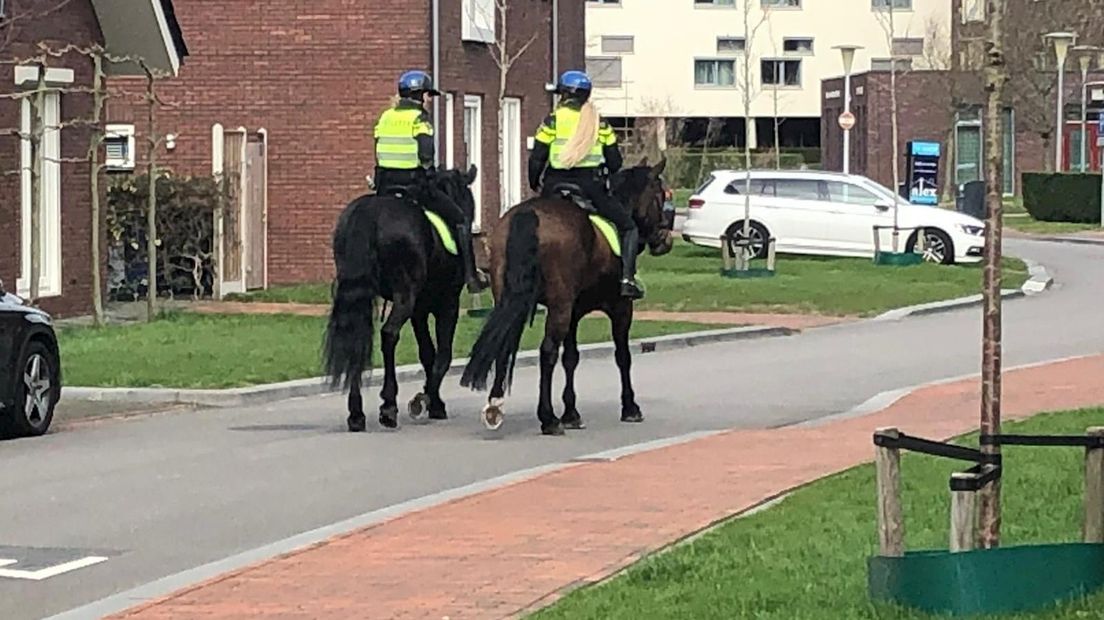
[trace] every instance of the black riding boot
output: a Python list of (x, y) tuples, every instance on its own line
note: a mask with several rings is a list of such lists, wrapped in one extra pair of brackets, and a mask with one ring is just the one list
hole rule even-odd
[(639, 230), (634, 227), (621, 233), (621, 255), (622, 267), (621, 296), (633, 299), (640, 299), (644, 297), (644, 293), (635, 279), (636, 273), (637, 252), (639, 241)]
[(470, 292), (475, 293), (479, 292), (486, 288), (486, 284), (485, 279), (480, 277), (480, 273), (476, 267), (472, 236), (468, 225), (460, 225), (455, 228), (457, 236), (457, 245), (464, 268), (465, 281)]

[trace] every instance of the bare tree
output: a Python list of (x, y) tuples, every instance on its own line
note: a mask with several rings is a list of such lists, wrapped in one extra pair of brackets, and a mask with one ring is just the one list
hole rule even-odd
[[(751, 105), (754, 97), (751, 67), (753, 45), (758, 31), (767, 21), (768, 13), (763, 13), (758, 22), (752, 24), (752, 2), (744, 1), (743, 6), (742, 17), (745, 36), (745, 47), (743, 57), (741, 83), (743, 110), (745, 122), (745, 137), (744, 154), (745, 170), (750, 171), (752, 167), (751, 139), (753, 119), (751, 113)], [(742, 235), (745, 240), (750, 240), (750, 215), (751, 175), (746, 173), (745, 178), (744, 205), (744, 214), (742, 228)]]
[[(897, 32), (895, 4), (897, 0), (880, 0), (875, 13), (884, 32), (889, 52), (891, 110), (890, 108), (891, 126), (892, 154), (891, 162), (893, 190), (897, 192), (900, 186), (900, 149), (899, 126), (899, 110), (897, 92), (898, 66), (898, 57), (895, 43)], [(895, 200), (893, 210), (892, 251), (896, 253), (899, 249), (899, 224), (897, 203)]]
[[(1001, 427), (1001, 260), (1002, 224), (1003, 129), (1001, 119), (1004, 102), (1004, 89), (1008, 76), (1008, 68), (1005, 64), (1005, 0), (988, 0), (988, 38), (986, 45), (985, 89), (987, 97), (986, 106), (986, 172), (988, 217), (985, 247), (984, 288), (984, 309), (982, 361), (981, 435), (999, 435)], [(991, 548), (1000, 544), (1000, 481), (999, 476), (982, 491), (980, 504), (979, 533), (982, 548)], [(999, 455), (1000, 447), (983, 442), (981, 449), (986, 455)]]
[[(772, 104), (772, 120), (773, 142), (774, 163), (776, 171), (781, 169), (781, 162), (780, 129), (782, 124), (785, 120), (779, 116), (780, 99), (782, 95), (782, 89), (776, 84), (771, 90)], [(774, 34), (771, 18), (772, 14), (772, 6), (763, 6), (763, 20), (768, 29), (768, 38), (770, 42), (774, 56), (779, 56), (777, 39)]]

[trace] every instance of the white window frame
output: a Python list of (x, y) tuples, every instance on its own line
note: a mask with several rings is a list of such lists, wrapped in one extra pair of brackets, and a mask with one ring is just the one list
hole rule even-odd
[[(42, 173), (40, 180), (40, 250), (39, 297), (54, 297), (62, 294), (61, 214), (61, 194), (62, 186), (61, 163), (61, 128), (60, 93), (56, 91), (46, 92), (44, 97), (42, 149), (44, 157)], [(29, 274), (31, 263), (31, 241), (32, 157), (31, 140), (25, 137), (21, 142), (21, 244), (20, 273), (15, 286), (20, 295), (29, 295), (30, 289)], [(21, 104), (21, 132), (29, 135), (31, 131), (32, 104), (29, 98), (23, 98)]]
[(461, 34), (462, 40), (483, 43), (494, 43), (496, 39), (496, 26), (497, 20), (495, 0), (462, 0), (461, 6), (463, 14), (461, 18), (462, 23)]
[(445, 169), (450, 170), (455, 169), (455, 125), (454, 93), (445, 93), (445, 111), (444, 130), (445, 138)]
[(110, 141), (124, 141), (126, 152), (123, 158), (113, 158), (105, 155), (104, 164), (107, 170), (122, 171), (133, 171), (136, 165), (135, 154), (135, 128), (133, 124), (108, 124), (105, 128), (104, 140), (105, 144)]
[[(476, 165), (480, 172), (471, 186), (475, 207), (472, 228), (473, 232), (481, 232), (483, 215), (482, 210), (483, 201), (482, 182), (484, 167), (482, 149), (483, 101), (480, 95), (464, 95), (464, 122), (463, 131), (467, 166)], [(474, 115), (474, 122), (470, 124), (470, 131), (471, 135), (469, 141), (469, 124), (467, 120), (469, 111)]]
[[(504, 213), (513, 206), (521, 202), (523, 191), (523, 177), (524, 173), (522, 163), (521, 142), (522, 136), (521, 131), (522, 99), (514, 97), (506, 97), (503, 102), (503, 107), (501, 111), (502, 124), (500, 128), (503, 133), (503, 160), (500, 166), (500, 175), (501, 197), (500, 214)], [(513, 110), (513, 117), (507, 113), (508, 108)]]

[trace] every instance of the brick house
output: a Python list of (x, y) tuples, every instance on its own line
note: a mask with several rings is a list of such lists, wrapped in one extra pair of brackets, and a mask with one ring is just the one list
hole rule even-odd
[[(519, 200), (528, 191), (525, 179), (526, 140), (549, 109), (551, 101), (543, 86), (558, 70), (584, 65), (584, 3), (555, 0), (511, 0), (508, 15), (509, 47), (516, 50), (533, 36), (535, 41), (509, 74), (503, 128), (499, 128), (499, 73), (488, 48), (502, 30), (492, 0), (314, 0), (309, 3), (293, 0), (242, 3), (177, 0), (177, 15), (192, 48), (188, 66), (162, 87), (162, 95), (175, 106), (160, 111), (159, 128), (173, 134), (172, 148), (160, 154), (161, 164), (182, 174), (238, 174), (236, 204), (221, 224), (220, 293), (284, 283), (324, 280), (332, 277), (331, 235), (338, 213), (350, 200), (366, 191), (365, 178), (374, 168), (371, 126), (394, 92), (398, 75), (412, 67), (430, 70), (443, 93), (435, 109), (439, 159), (443, 166), (465, 167), (469, 162), (479, 166), (477, 230), (486, 230), (498, 217), (501, 199), (497, 133), (504, 128), (507, 202)], [(130, 122), (142, 133), (142, 118), (121, 107), (112, 107), (109, 119), (125, 133)]]
[[(941, 185), (943, 198), (953, 198), (955, 186), (984, 178), (984, 105), (986, 98), (981, 70), (984, 59), (985, 3), (971, 0), (953, 2), (948, 70), (904, 72), (898, 75), (900, 174), (905, 175), (905, 144), (912, 139), (942, 143)], [(1102, 43), (1101, 34), (1089, 18), (1090, 4), (1079, 0), (1055, 0), (1043, 6), (1021, 1), (1010, 3), (1005, 47), (1013, 50), (1009, 70), (1015, 74), (1005, 88), (1007, 102), (1001, 118), (1004, 129), (1004, 194), (1020, 195), (1020, 173), (1054, 168), (1057, 78), (1055, 53), (1041, 35), (1081, 24), (1081, 43)], [(892, 185), (892, 144), (890, 78), (889, 71), (872, 71), (852, 76), (852, 111), (857, 122), (851, 132), (851, 171), (871, 178), (888, 187)], [(1065, 105), (1061, 170), (1072, 170), (1080, 167), (1082, 86), (1078, 58), (1072, 53), (1066, 63), (1063, 94)], [(821, 131), (823, 168), (842, 171), (843, 133), (836, 120), (844, 108), (844, 79), (837, 77), (822, 81), (821, 99), (822, 115)], [(1104, 111), (1104, 89), (1097, 86), (1085, 90), (1087, 111), (1086, 168), (1100, 170), (1099, 156), (1094, 146), (1097, 135), (1096, 121)], [(1104, 79), (1098, 59), (1092, 58), (1088, 83)]]
[[(0, 276), (8, 290), (16, 290), (25, 295), (29, 289), (31, 218), (31, 142), (20, 137), (30, 133), (32, 107), (29, 97), (18, 98), (16, 94), (37, 88), (39, 69), (22, 61), (34, 57), (39, 43), (58, 51), (69, 45), (88, 47), (96, 43), (115, 56), (142, 56), (156, 69), (173, 72), (187, 52), (174, 21), (172, 0), (75, 0), (70, 2), (31, 0), (0, 0), (0, 85), (0, 178)], [(60, 316), (85, 314), (91, 309), (91, 258), (90, 173), (88, 163), (72, 161), (86, 158), (92, 134), (89, 126), (72, 123), (91, 119), (93, 107), (91, 94), (74, 91), (92, 86), (93, 72), (91, 57), (73, 52), (46, 61), (44, 108), (40, 118), (45, 129), (42, 144), (45, 160), (41, 181), (40, 306)], [(112, 64), (104, 68), (113, 75), (122, 75), (136, 68)]]

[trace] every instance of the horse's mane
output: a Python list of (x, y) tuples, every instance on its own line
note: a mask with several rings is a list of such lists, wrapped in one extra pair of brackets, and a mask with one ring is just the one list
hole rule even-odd
[(650, 180), (651, 167), (645, 164), (634, 166), (635, 167), (624, 168), (612, 176), (610, 185), (612, 193), (621, 198), (642, 194), (646, 190)]

